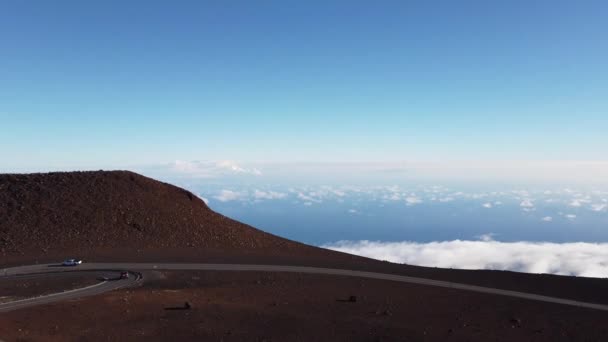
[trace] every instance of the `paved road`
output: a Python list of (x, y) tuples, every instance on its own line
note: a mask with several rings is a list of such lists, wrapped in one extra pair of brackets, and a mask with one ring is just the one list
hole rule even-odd
[[(234, 271), (285, 272), (334, 275), (386, 280), (424, 285), (471, 291), (526, 299), (580, 307), (599, 310), (608, 311), (608, 305), (583, 302), (534, 294), (450, 282), (391, 274), (349, 270), (294, 266), (266, 265), (179, 263), (88, 263), (75, 267), (60, 267), (48, 264), (17, 267), (0, 270), (0, 275), (4, 275), (8, 278), (17, 275), (36, 274), (54, 272), (105, 270), (130, 270), (136, 276), (139, 271), (152, 270), (171, 270)], [(67, 292), (29, 299), (18, 302), (11, 302), (0, 305), (0, 312), (13, 310), (24, 307), (97, 294), (118, 288), (135, 285), (143, 280), (133, 275), (129, 280), (111, 281)], [(0, 276), (0, 281), (5, 277)]]
[[(130, 272), (130, 278), (121, 280), (112, 280), (100, 281), (99, 283), (81, 288), (30, 298), (17, 300), (4, 303), (0, 303), (0, 313), (38, 305), (79, 298), (86, 296), (90, 296), (129, 286), (133, 286), (142, 281), (141, 274), (134, 272)], [(28, 266), (4, 269), (0, 269), (0, 281), (7, 279), (23, 279), (44, 277), (48, 278), (60, 276), (64, 273), (71, 271), (84, 271), (84, 269), (77, 269), (48, 264), (49, 265), (40, 265)], [(96, 268), (90, 268), (88, 272), (93, 277), (97, 278), (106, 277), (109, 279), (118, 279), (120, 274), (117, 272), (105, 270), (98, 272), (90, 272), (90, 270), (100, 271)]]

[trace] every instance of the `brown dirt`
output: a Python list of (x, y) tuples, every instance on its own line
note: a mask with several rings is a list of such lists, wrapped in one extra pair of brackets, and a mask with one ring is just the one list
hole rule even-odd
[[(0, 339), (29, 341), (139, 341), (155, 340), (192, 341), (471, 341), (605, 341), (608, 336), (608, 316), (603, 312), (482, 294), (382, 281), (355, 279), (344, 277), (275, 273), (235, 272), (166, 272), (156, 281), (147, 283), (144, 288), (118, 291), (99, 296), (23, 310), (0, 316)], [(182, 306), (185, 301), (191, 302), (192, 310), (165, 310)], [(346, 301), (351, 296), (357, 296), (356, 303)]]

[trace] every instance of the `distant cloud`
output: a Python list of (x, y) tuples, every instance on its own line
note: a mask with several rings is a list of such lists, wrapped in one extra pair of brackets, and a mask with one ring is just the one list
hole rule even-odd
[[(417, 162), (413, 161), (393, 162), (272, 162), (239, 162), (227, 160), (213, 161), (188, 161), (178, 160), (171, 163), (139, 166), (139, 168), (144, 174), (170, 176), (180, 175), (192, 178), (207, 178), (225, 175), (259, 175), (263, 173), (267, 177), (306, 180), (323, 178), (333, 182), (349, 180), (353, 183), (388, 178), (394, 182), (417, 180), (434, 182), (469, 181), (475, 182), (482, 181), (557, 181), (561, 183), (566, 181), (608, 184), (608, 161), (505, 161), (497, 162), (481, 161)], [(429, 192), (436, 193), (446, 191), (443, 187), (426, 187)]]
[(243, 198), (244, 194), (240, 192), (236, 192), (231, 190), (221, 190), (219, 194), (213, 197), (222, 202), (226, 202), (230, 201), (239, 200)]
[(222, 169), (230, 170), (236, 173), (245, 173), (257, 175), (261, 175), (261, 171), (260, 170), (256, 168), (246, 169), (238, 165), (236, 162), (232, 161), (220, 161), (215, 163), (216, 167), (218, 167)]
[(604, 203), (602, 204), (592, 204), (591, 207), (592, 210), (598, 212), (602, 211), (606, 211), (607, 208), (608, 210), (608, 204)]
[(485, 203), (481, 205), (485, 208), (491, 208), (493, 207), (492, 203)]
[(587, 199), (576, 198), (578, 199), (574, 199), (568, 204), (572, 207), (581, 207), (584, 203), (588, 203), (591, 201)]
[(170, 172), (185, 175), (194, 178), (214, 178), (222, 176), (245, 174), (258, 176), (262, 174), (260, 170), (256, 168), (244, 168), (235, 162), (226, 160), (213, 162), (209, 161), (187, 161), (177, 160), (170, 164), (168, 168)]
[(484, 241), (491, 241), (495, 240), (492, 238), (496, 235), (493, 233), (486, 233), (488, 234), (483, 234), (477, 237), (479, 240)]
[(534, 206), (534, 205), (531, 199), (527, 199), (527, 198), (520, 203), (520, 207), (527, 208), (533, 208)]
[(573, 220), (577, 218), (577, 215), (573, 214), (568, 214), (564, 216), (570, 220)]
[(272, 191), (264, 191), (258, 190), (256, 189), (253, 194), (253, 197), (257, 200), (264, 200), (281, 199), (285, 198), (288, 194)]
[(546, 216), (541, 219), (541, 220), (545, 222), (549, 222), (553, 221), (553, 218), (550, 216)]
[(406, 204), (406, 205), (410, 206), (422, 203), (423, 201), (419, 197), (415, 196), (409, 196), (405, 198)]
[(348, 212), (352, 214), (354, 214), (358, 212), (357, 210), (353, 209), (349, 209)]
[(301, 192), (299, 192), (297, 196), (297, 198), (303, 201), (308, 202), (312, 202), (321, 203), (322, 201), (322, 200), (312, 197), (310, 193), (309, 194), (305, 194)]
[(581, 202), (580, 201), (575, 199), (570, 202), (570, 206), (573, 207), (578, 207), (582, 206)]
[(343, 197), (347, 194), (343, 191), (334, 189), (329, 190), (335, 195), (339, 197)]
[(531, 273), (545, 273), (608, 278), (608, 243), (570, 243), (502, 242), (490, 240), (480, 241), (463, 241), (459, 240), (440, 242), (421, 243), (409, 242), (375, 242), (363, 240), (364, 241), (342, 241), (322, 246), (322, 247), (352, 254), (364, 256), (376, 259), (422, 266), (467, 269), (483, 269), (506, 270)]
[(384, 198), (392, 201), (397, 201), (401, 200), (400, 194), (398, 193), (392, 193)]

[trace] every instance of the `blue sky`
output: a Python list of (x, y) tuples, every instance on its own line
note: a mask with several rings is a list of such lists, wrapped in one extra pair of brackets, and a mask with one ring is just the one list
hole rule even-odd
[(225, 1), (161, 2), (4, 1), (0, 8), (0, 168), (5, 171), (68, 168), (125, 168), (183, 160), (307, 161), (336, 162), (361, 161), (514, 160), (606, 160), (608, 121), (608, 21), (604, 20), (608, 5), (605, 1), (379, 1)]

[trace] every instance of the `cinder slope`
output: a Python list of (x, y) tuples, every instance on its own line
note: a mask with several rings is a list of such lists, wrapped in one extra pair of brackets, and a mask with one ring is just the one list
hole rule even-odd
[(211, 211), (202, 200), (186, 190), (127, 171), (97, 171), (36, 174), (0, 174), (0, 255), (6, 256), (30, 253), (36, 255), (60, 251), (70, 252), (107, 248), (157, 249), (188, 247), (246, 251), (250, 250), (287, 251), (308, 253), (325, 251), (281, 238), (264, 232)]

